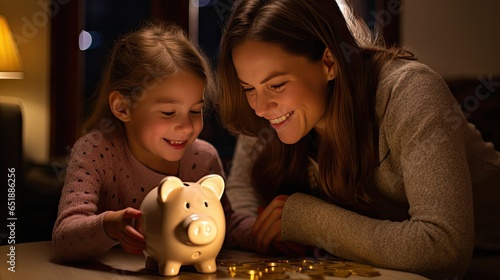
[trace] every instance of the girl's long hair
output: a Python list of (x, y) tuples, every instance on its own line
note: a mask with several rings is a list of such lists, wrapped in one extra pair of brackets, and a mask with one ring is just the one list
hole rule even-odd
[(137, 30), (122, 36), (115, 44), (110, 53), (98, 88), (94, 95), (95, 101), (92, 112), (84, 125), (84, 133), (98, 128), (104, 132), (110, 131), (110, 127), (117, 128), (113, 131), (123, 133), (123, 123), (112, 114), (109, 104), (109, 94), (114, 91), (118, 91), (132, 102), (140, 102), (147, 89), (167, 78), (174, 76), (180, 71), (187, 71), (201, 78), (205, 83), (205, 93), (204, 98), (209, 102), (214, 92), (213, 74), (207, 59), (201, 51), (190, 42), (185, 32), (179, 26), (156, 21), (150, 21), (145, 23)]
[[(380, 68), (389, 61), (398, 58), (413, 59), (413, 55), (405, 50), (385, 47), (381, 39), (373, 35), (364, 22), (355, 17), (347, 3), (341, 3), (342, 11), (336, 0), (245, 0), (236, 2), (225, 29), (221, 43), (218, 70), (218, 80), (220, 87), (218, 105), (219, 113), (224, 124), (232, 132), (258, 137), (261, 149), (252, 171), (252, 180), (254, 185), (268, 202), (278, 194), (283, 193), (288, 194), (298, 191), (310, 192), (308, 175), (309, 151), (314, 150), (318, 160), (321, 194), (331, 201), (358, 210), (364, 210), (370, 204), (373, 185), (373, 176), (378, 160), (378, 128), (375, 113), (375, 96)], [(307, 57), (312, 61), (320, 60), (326, 48), (333, 54), (337, 68), (336, 79), (331, 82), (325, 116), (328, 125), (321, 137), (316, 136), (314, 130), (294, 145), (283, 144), (269, 127), (268, 121), (257, 116), (250, 107), (242, 90), (232, 59), (232, 50), (246, 39), (277, 44), (289, 53)], [(313, 145), (311, 139), (317, 139), (317, 147)]]

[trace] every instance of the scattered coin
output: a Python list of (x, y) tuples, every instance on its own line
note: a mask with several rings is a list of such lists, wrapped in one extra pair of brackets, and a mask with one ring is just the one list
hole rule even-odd
[(324, 260), (300, 259), (272, 259), (268, 258), (251, 261), (239, 262), (235, 260), (227, 259), (219, 261), (219, 265), (227, 267), (230, 276), (234, 278), (242, 278), (255, 280), (294, 279), (313, 279), (329, 280), (337, 277), (346, 278), (351, 275), (355, 275), (365, 277), (372, 277), (379, 276), (381, 273), (369, 265), (343, 260), (337, 258)]

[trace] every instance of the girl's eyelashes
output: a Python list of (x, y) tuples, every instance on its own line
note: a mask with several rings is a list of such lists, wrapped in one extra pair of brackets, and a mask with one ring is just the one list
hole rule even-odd
[[(177, 113), (173, 112), (161, 112), (164, 116), (168, 117), (172, 117)], [(202, 113), (202, 111), (195, 110), (191, 110), (190, 112), (189, 110), (190, 114), (195, 115), (201, 115)]]
[(176, 113), (174, 112), (161, 112), (162, 114), (168, 117), (170, 117), (174, 115)]

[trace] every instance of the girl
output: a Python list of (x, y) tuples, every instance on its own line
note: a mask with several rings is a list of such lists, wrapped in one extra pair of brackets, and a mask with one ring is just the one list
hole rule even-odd
[(344, 15), (335, 0), (248, 0), (236, 2), (222, 38), (218, 73), (221, 89), (219, 107), (222, 120), (231, 131), (241, 134), (235, 153), (226, 191), (234, 212), (247, 214), (228, 237), (228, 244), (264, 253), (282, 253), (299, 254), (316, 247), (338, 256), (380, 267), (413, 272), (437, 279), (454, 279), (463, 275), (471, 258), (473, 246), (485, 249), (500, 249), (500, 226), (498, 219), (500, 195), (500, 156), (465, 119), (443, 80), (429, 68), (415, 61), (415, 57), (402, 49), (385, 47), (369, 33), (364, 25), (352, 17), (347, 5)]
[(145, 195), (167, 175), (174, 175), (185, 181), (196, 181), (203, 176), (212, 173), (223, 175), (223, 169), (217, 153), (213, 146), (197, 138), (203, 127), (203, 109), (207, 98), (213, 87), (211, 71), (206, 59), (189, 41), (183, 31), (178, 26), (151, 23), (119, 40), (113, 48), (101, 82), (97, 100), (93, 112), (85, 126), (91, 132), (79, 139), (73, 147), (61, 196), (58, 215), (53, 231), (53, 244), (56, 252), (67, 261), (79, 261), (103, 254), (116, 244), (120, 244), (127, 252), (141, 254), (145, 246), (144, 237), (132, 226), (132, 220), (140, 217), (142, 213), (138, 209)]

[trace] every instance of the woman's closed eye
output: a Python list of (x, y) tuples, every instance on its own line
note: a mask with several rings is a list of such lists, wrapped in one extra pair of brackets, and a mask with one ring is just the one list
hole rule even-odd
[[(283, 89), (287, 82), (283, 82), (283, 83), (273, 85), (269, 85), (268, 88), (272, 89), (271, 90), (279, 92), (279, 91), (283, 90)], [(244, 87), (243, 85), (243, 92), (246, 94), (252, 93), (252, 90), (253, 92), (255, 88), (251, 87)]]
[(251, 93), (254, 88), (253, 87), (251, 88), (247, 88), (243, 87), (243, 92), (246, 94)]
[(282, 83), (274, 85), (271, 85), (268, 87), (275, 91), (281, 91), (285, 85), (287, 83), (285, 82)]

